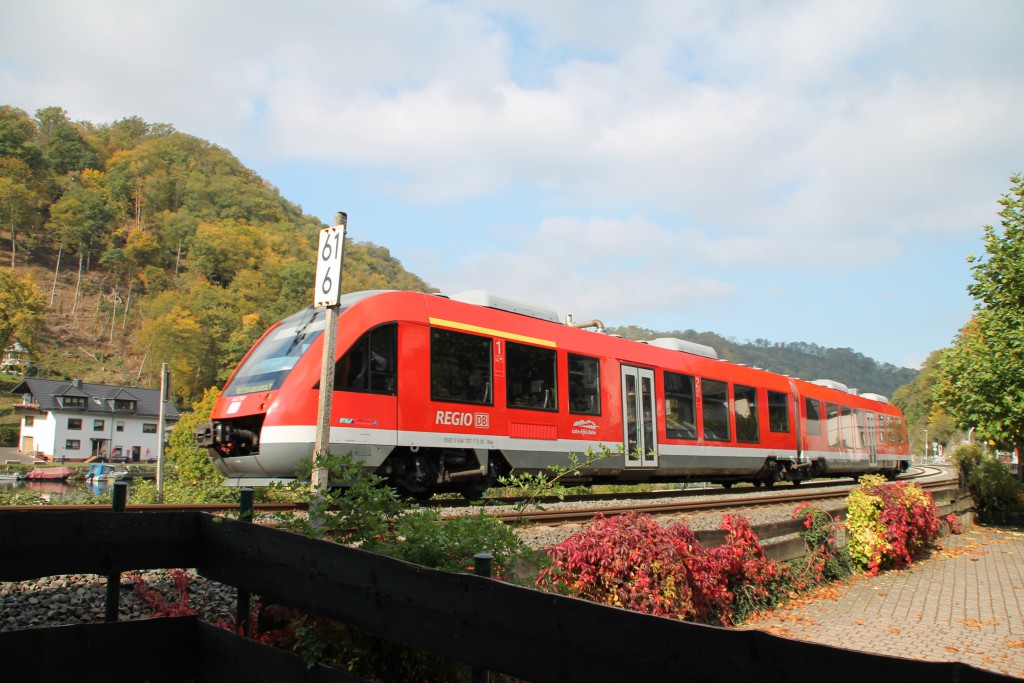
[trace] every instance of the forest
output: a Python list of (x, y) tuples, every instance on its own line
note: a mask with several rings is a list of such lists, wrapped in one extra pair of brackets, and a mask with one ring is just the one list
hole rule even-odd
[[(39, 320), (22, 325), (15, 339), (30, 349), (35, 371), (45, 376), (77, 377), (96, 382), (154, 385), (162, 362), (169, 363), (180, 406), (198, 400), (206, 388), (223, 383), (243, 353), (271, 323), (310, 304), (312, 292), (317, 234), (322, 225), (224, 149), (160, 123), (130, 117), (106, 125), (70, 120), (62, 108), (48, 107), (31, 114), (6, 104), (0, 108), (0, 252), (13, 273), (35, 284)], [(635, 339), (675, 335), (715, 347), (722, 358), (808, 379), (831, 378), (860, 389), (889, 395), (915, 377), (916, 371), (879, 363), (850, 349), (830, 349), (807, 343), (737, 342), (709, 332), (682, 331), (660, 332), (627, 326), (613, 331)], [(432, 292), (430, 285), (401, 265), (384, 246), (349, 242), (346, 249), (343, 291), (390, 288)]]

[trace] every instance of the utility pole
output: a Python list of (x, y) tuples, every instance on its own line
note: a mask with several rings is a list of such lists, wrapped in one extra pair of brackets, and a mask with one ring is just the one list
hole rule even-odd
[(313, 452), (314, 466), (311, 479), (311, 490), (315, 493), (321, 493), (327, 488), (329, 475), (327, 469), (316, 459), (328, 455), (330, 446), (331, 408), (334, 379), (334, 359), (336, 344), (345, 237), (347, 230), (347, 213), (336, 212), (333, 227), (322, 229), (320, 233), (314, 297), (314, 307), (326, 307), (326, 315), (319, 396), (316, 441)]
[(170, 388), (170, 375), (167, 363), (163, 363), (161, 369), (161, 381), (158, 422), (157, 465), (157, 503), (163, 503), (164, 472), (164, 447), (166, 404), (169, 398)]

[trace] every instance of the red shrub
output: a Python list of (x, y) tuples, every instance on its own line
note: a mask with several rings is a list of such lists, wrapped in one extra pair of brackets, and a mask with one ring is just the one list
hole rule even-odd
[(663, 528), (649, 516), (632, 512), (614, 518), (596, 517), (589, 528), (548, 549), (553, 564), (540, 573), (536, 585), (594, 601), (661, 616), (727, 625), (733, 623), (736, 592), (744, 594), (744, 612), (752, 605), (770, 602), (773, 587), (783, 575), (783, 570), (774, 562), (767, 559), (747, 520), (739, 516), (724, 516), (721, 527), (729, 532), (726, 544), (715, 548), (705, 548), (683, 521)]

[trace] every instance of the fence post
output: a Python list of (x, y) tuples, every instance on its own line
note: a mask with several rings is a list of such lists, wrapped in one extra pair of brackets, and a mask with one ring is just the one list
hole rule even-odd
[[(237, 593), (236, 614), (236, 626), (240, 634), (248, 637), (250, 632), (250, 608), (251, 596), (249, 591), (238, 589)], [(254, 489), (246, 487), (240, 490), (239, 522), (252, 523), (254, 498)]]
[[(117, 567), (111, 569), (107, 577), (105, 608), (105, 622), (114, 622), (118, 621), (121, 572)], [(112, 511), (116, 513), (125, 512), (128, 482), (118, 481), (113, 484), (112, 491)]]
[[(490, 578), (492, 576), (493, 560), (493, 555), (489, 553), (477, 553), (474, 557), (474, 575)], [(489, 671), (473, 666), (471, 674), (471, 683), (489, 683)]]

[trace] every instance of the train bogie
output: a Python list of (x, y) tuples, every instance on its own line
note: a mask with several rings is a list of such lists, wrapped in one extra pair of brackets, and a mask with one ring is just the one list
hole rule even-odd
[[(878, 396), (861, 396), (828, 382), (810, 383), (718, 360), (710, 350), (660, 339), (651, 344), (622, 339), (578, 326), (558, 323), (554, 313), (474, 295), (471, 303), (445, 297), (406, 292), (361, 292), (341, 297), (329, 440), (332, 454), (352, 453), (360, 463), (410, 495), (424, 497), (440, 491), (459, 491), (472, 498), (508, 474), (542, 472), (554, 466), (573, 469), (576, 482), (694, 481), (772, 483), (875, 472), (893, 474), (907, 468), (909, 460), (902, 414)], [(237, 485), (293, 478), (297, 464), (312, 457), (315, 442), (324, 314), (310, 309), (290, 317), (269, 330), (242, 361), (214, 408), (210, 423), (197, 429), (196, 444), (206, 447), (215, 466)]]

